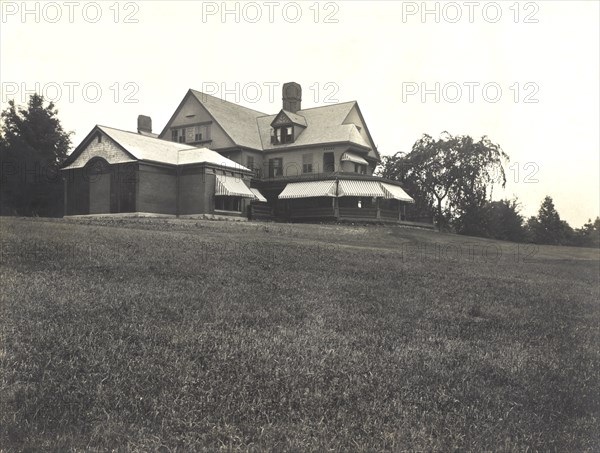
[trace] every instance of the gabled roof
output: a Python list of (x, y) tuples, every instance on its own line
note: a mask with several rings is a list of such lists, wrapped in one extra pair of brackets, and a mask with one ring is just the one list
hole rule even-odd
[(203, 106), (204, 105), (210, 114), (232, 140), (239, 146), (262, 150), (262, 145), (257, 131), (256, 120), (257, 118), (266, 114), (198, 91), (194, 90), (189, 90)]
[(306, 127), (307, 125), (306, 119), (302, 116), (282, 109), (274, 118), (270, 125), (273, 125), (276, 121), (280, 124), (287, 122), (294, 124), (300, 125)]
[(81, 144), (77, 147), (68, 159), (64, 168), (76, 168), (80, 165), (73, 165), (77, 157), (89, 142), (90, 137), (95, 137), (98, 130), (105, 134), (127, 153), (136, 160), (163, 163), (173, 165), (179, 165), (199, 163), (205, 163), (245, 171), (250, 170), (210, 149), (193, 147), (189, 145), (160, 139), (133, 132), (97, 125)]
[(353, 101), (344, 103), (334, 104), (301, 110), (297, 111), (297, 116), (301, 116), (305, 119), (307, 127), (302, 133), (293, 143), (273, 145), (270, 140), (271, 130), (270, 126), (277, 115), (269, 115), (258, 118), (258, 127), (260, 132), (263, 145), (263, 149), (268, 150), (283, 149), (291, 147), (317, 145), (326, 143), (343, 142), (349, 142), (370, 150), (370, 146), (362, 137), (356, 126), (352, 124), (342, 124), (356, 103), (357, 102)]
[[(276, 115), (270, 115), (194, 90), (190, 89), (161, 133), (163, 135), (189, 97), (194, 97), (208, 112), (214, 120), (225, 133), (237, 146), (259, 150), (270, 150), (283, 149), (302, 146), (315, 146), (339, 142), (353, 144), (373, 153), (378, 159), (379, 156), (364, 122), (356, 101), (327, 105), (301, 110), (294, 113), (282, 109)], [(285, 114), (292, 123), (306, 127), (293, 143), (271, 145), (271, 124), (280, 114)], [(342, 124), (355, 106), (365, 128), (369, 140), (364, 139), (356, 125), (350, 123)]]

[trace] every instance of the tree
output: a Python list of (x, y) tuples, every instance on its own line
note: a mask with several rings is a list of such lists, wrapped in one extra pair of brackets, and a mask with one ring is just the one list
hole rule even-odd
[(550, 196), (546, 196), (541, 205), (537, 217), (531, 217), (528, 222), (528, 228), (531, 233), (533, 242), (540, 244), (560, 244), (564, 243), (570, 233), (570, 228), (567, 223), (562, 221), (554, 205), (553, 200)]
[(516, 198), (512, 200), (505, 199), (491, 202), (487, 205), (487, 223), (486, 228), (488, 237), (516, 242), (521, 242), (526, 241), (527, 233), (523, 224), (524, 220), (520, 213), (520, 204)]
[(20, 108), (15, 105), (14, 100), (9, 101), (9, 107), (1, 113), (2, 124), (0, 128), (0, 161), (2, 165), (1, 181), (0, 210), (2, 214), (57, 216), (62, 214), (63, 186), (59, 169), (66, 156), (71, 144), (70, 134), (64, 131), (57, 116), (58, 112), (52, 102), (45, 106), (43, 97), (35, 93), (29, 99), (27, 108)]
[(407, 206), (407, 214), (413, 219), (432, 219), (435, 212), (435, 208), (430, 197), (406, 171), (410, 165), (406, 152), (399, 152), (392, 156), (383, 156), (381, 165), (377, 171), (378, 176), (395, 181), (401, 182), (404, 188), (411, 196), (416, 201)]
[(436, 211), (438, 227), (441, 229), (454, 219), (459, 231), (467, 234), (478, 228), (481, 222), (482, 209), (490, 196), (493, 185), (498, 181), (503, 187), (506, 181), (503, 164), (509, 158), (498, 145), (493, 143), (485, 136), (476, 142), (469, 136), (453, 136), (447, 132), (443, 132), (437, 141), (425, 133), (413, 146), (411, 152), (405, 155), (398, 155), (386, 160), (379, 174), (384, 177), (399, 180), (414, 188), (414, 194), (420, 193)]
[(600, 217), (597, 217), (593, 223), (591, 219), (588, 219), (588, 222), (581, 227), (575, 230), (574, 235), (574, 239), (575, 245), (590, 247), (600, 247)]

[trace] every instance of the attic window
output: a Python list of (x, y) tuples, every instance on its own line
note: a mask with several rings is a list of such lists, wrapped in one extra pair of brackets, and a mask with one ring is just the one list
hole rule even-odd
[(100, 134), (98, 134), (97, 138), (97, 142), (100, 143), (102, 143), (102, 135)]
[(277, 127), (272, 130), (271, 143), (274, 144), (280, 144), (293, 143), (294, 139), (293, 134), (293, 126), (284, 126), (280, 127)]
[(186, 131), (185, 127), (180, 129), (172, 129), (172, 141), (174, 142), (185, 143), (186, 141)]

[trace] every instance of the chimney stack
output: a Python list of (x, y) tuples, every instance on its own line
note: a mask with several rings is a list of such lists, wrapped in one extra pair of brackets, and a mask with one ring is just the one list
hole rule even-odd
[(143, 115), (139, 115), (138, 117), (137, 124), (138, 122), (137, 130), (138, 128), (138, 133), (144, 133), (142, 132), (152, 133), (152, 122), (151, 117)]
[(293, 82), (288, 82), (283, 85), (282, 94), (283, 105), (283, 109), (290, 112), (295, 113), (299, 110), (301, 110), (301, 100), (302, 90), (300, 84)]

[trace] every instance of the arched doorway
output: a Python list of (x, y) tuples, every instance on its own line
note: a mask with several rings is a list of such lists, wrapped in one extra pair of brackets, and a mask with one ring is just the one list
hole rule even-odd
[(104, 159), (99, 157), (95, 157), (86, 164), (85, 171), (85, 175), (89, 185), (89, 214), (103, 214), (111, 212), (111, 168), (109, 163)]

